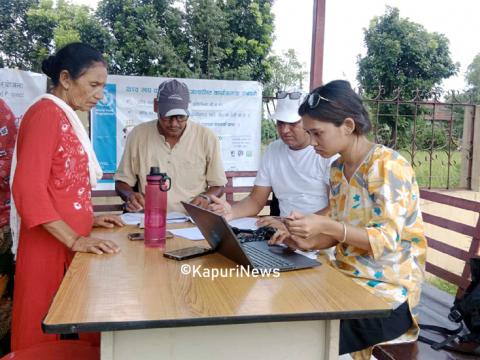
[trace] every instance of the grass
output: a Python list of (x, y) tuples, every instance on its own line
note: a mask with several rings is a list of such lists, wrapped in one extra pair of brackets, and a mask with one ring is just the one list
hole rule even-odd
[[(447, 184), (448, 174), (448, 156), (446, 152), (438, 151), (433, 152), (432, 157), (428, 151), (420, 151), (416, 152), (414, 161), (413, 163), (409, 153), (401, 149), (400, 153), (412, 164), (415, 171), (418, 183), (420, 187), (444, 188), (458, 188), (460, 185), (460, 180), (461, 164), (462, 160), (460, 151), (455, 151), (451, 153), (450, 165), (449, 184)], [(431, 186), (429, 181), (430, 169), (430, 158), (432, 159), (431, 170)]]
[(457, 286), (437, 277), (436, 277), (432, 275), (428, 275), (426, 279), (426, 281), (430, 284), (443, 291), (451, 295), (455, 296), (458, 288)]

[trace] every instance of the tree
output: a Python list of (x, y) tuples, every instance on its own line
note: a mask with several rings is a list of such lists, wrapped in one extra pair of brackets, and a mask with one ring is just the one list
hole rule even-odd
[[(357, 78), (368, 97), (374, 97), (378, 92), (379, 86), (383, 86), (384, 98), (395, 98), (395, 89), (401, 88), (403, 98), (413, 98), (416, 89), (420, 90), (421, 97), (428, 97), (431, 90), (443, 80), (455, 74), (458, 70), (459, 65), (452, 62), (450, 56), (448, 39), (442, 34), (428, 32), (423, 26), (400, 17), (399, 10), (395, 8), (387, 7), (383, 16), (373, 18), (368, 29), (364, 30), (365, 37), (364, 39), (367, 50), (366, 56), (358, 59), (359, 70)], [(390, 145), (395, 145), (398, 135), (406, 134), (410, 126), (408, 116), (412, 109), (406, 108), (400, 113), (407, 116), (399, 118), (395, 125), (395, 116), (392, 116), (394, 109), (385, 105), (380, 111), (379, 121), (380, 127), (390, 130)]]
[(59, 48), (69, 43), (77, 41), (87, 42), (103, 52), (108, 48), (109, 36), (107, 32), (95, 18), (91, 9), (86, 6), (73, 5), (67, 1), (59, 0), (55, 6), (52, 0), (31, 1), (23, 0), (16, 2), (2, 0), (0, 12), (0, 25), (2, 29), (0, 37), (0, 55), (5, 66), (12, 67), (18, 67), (25, 70), (40, 71), (42, 60)]
[(272, 68), (267, 58), (271, 48), (273, 31), (272, 0), (100, 0), (96, 13), (86, 6), (73, 5), (66, 0), (18, 0), (19, 6), (14, 6), (11, 1), (1, 0), (0, 17), (2, 29), (0, 36), (0, 65), (17, 66), (27, 70), (39, 71), (42, 60), (63, 45), (75, 41), (90, 43), (106, 55), (110, 74), (249, 80), (268, 81)]
[(223, 78), (226, 79), (249, 80), (256, 80), (266, 84), (271, 75), (271, 69), (270, 65), (266, 59), (272, 46), (274, 25), (274, 18), (271, 8), (273, 0), (225, 0), (218, 2), (218, 5), (225, 13), (228, 26), (228, 45), (225, 49), (225, 57), (221, 63)]
[(190, 48), (190, 61), (193, 72), (197, 78), (222, 79), (222, 69), (221, 64), (225, 57), (225, 47), (228, 43), (227, 26), (226, 16), (215, 0), (187, 0), (185, 5), (186, 11), (186, 26)]
[(27, 13), (27, 18), (29, 37), (32, 43), (33, 51), (32, 70), (40, 72), (42, 60), (50, 54), (67, 44), (79, 41), (89, 43), (100, 51), (105, 52), (109, 46), (111, 40), (109, 35), (96, 18), (90, 8), (84, 5), (74, 5), (64, 0), (59, 0), (55, 8), (53, 0), (41, 0), (39, 4), (31, 7)]
[(289, 49), (283, 52), (281, 56), (273, 55), (268, 58), (269, 64), (271, 68), (271, 79), (265, 84), (264, 91), (264, 96), (274, 96), (275, 92), (279, 90), (286, 90), (289, 88), (296, 88), (301, 89), (303, 86), (303, 80), (307, 73), (303, 64), (298, 60), (297, 55), (294, 49)]
[(472, 63), (468, 67), (466, 72), (465, 79), (468, 85), (469, 89), (468, 91), (472, 94), (473, 100), (476, 104), (480, 103), (480, 53), (474, 57)]
[(7, 0), (0, 0), (0, 66), (4, 66), (13, 68), (17, 68), (25, 70), (31, 69), (32, 63), (29, 55), (32, 53), (32, 45), (28, 36), (27, 17), (27, 12), (30, 7), (37, 4), (39, 0), (19, 0), (15, 1)]
[(385, 96), (390, 96), (396, 88), (401, 87), (404, 94), (413, 94), (417, 88), (423, 91), (428, 92), (443, 80), (457, 73), (459, 65), (452, 62), (450, 56), (448, 39), (442, 34), (429, 32), (421, 25), (400, 17), (399, 10), (395, 8), (387, 7), (385, 15), (372, 19), (369, 28), (364, 30), (367, 52), (366, 56), (358, 60), (359, 69), (358, 80), (367, 94), (372, 95), (376, 93), (380, 84), (385, 89)]
[[(192, 74), (185, 61), (188, 56), (186, 45), (186, 38), (181, 34), (174, 36), (174, 32), (183, 33), (183, 16), (178, 9), (171, 6), (173, 0), (101, 0), (98, 6), (97, 15), (113, 37), (113, 43), (109, 50), (110, 57), (109, 72), (113, 74), (154, 76), (158, 75), (188, 77)], [(174, 41), (181, 41), (177, 50)]]

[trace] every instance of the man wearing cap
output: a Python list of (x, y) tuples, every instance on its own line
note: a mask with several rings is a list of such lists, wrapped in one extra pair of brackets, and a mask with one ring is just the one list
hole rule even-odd
[[(298, 109), (305, 94), (297, 91), (291, 92), (277, 92), (277, 103), (276, 110), (272, 117), (276, 122), (277, 131), (280, 138), (269, 145), (264, 153), (254, 184), (252, 191), (247, 197), (231, 205), (221, 199), (214, 197), (214, 202), (209, 206), (212, 210), (223, 215), (229, 220), (235, 218), (257, 215), (266, 205), (270, 192), (274, 192), (279, 201), (280, 215), (285, 218), (293, 211), (304, 213), (311, 213), (320, 212), (328, 207), (328, 190), (330, 165), (333, 159), (326, 159), (318, 155), (310, 144), (310, 137), (303, 127), (303, 123), (298, 113)], [(259, 220), (258, 225), (280, 225), (273, 218), (264, 218)]]
[[(146, 178), (152, 166), (158, 166), (162, 172), (166, 172), (172, 180), (172, 186), (168, 194), (168, 212), (185, 212), (180, 201), (190, 202), (206, 208), (211, 201), (211, 195), (221, 196), (224, 190), (224, 186), (227, 182), (221, 158), (220, 145), (218, 138), (211, 130), (188, 119), (189, 115), (188, 106), (190, 99), (188, 87), (180, 81), (173, 79), (161, 83), (158, 90), (157, 96), (154, 100), (154, 110), (158, 115), (158, 119), (140, 124), (133, 129), (128, 136), (124, 152), (115, 176), (115, 187), (118, 194), (126, 203), (126, 210), (132, 212), (143, 210)], [(133, 190), (134, 185), (138, 185), (139, 193)]]

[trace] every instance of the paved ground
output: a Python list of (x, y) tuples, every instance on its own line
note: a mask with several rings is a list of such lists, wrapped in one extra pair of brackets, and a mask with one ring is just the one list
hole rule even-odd
[[(478, 214), (470, 211), (463, 210), (449, 206), (422, 200), (421, 205), (422, 211), (470, 225), (475, 227), (478, 220)], [(426, 235), (437, 240), (441, 241), (462, 249), (468, 251), (472, 239), (467, 236), (432, 225), (426, 224), (425, 229)], [(449, 256), (432, 249), (428, 249), (427, 256), (429, 261), (436, 265), (446, 269), (456, 274), (460, 275), (463, 268), (464, 262), (455, 258)], [(438, 192), (461, 198), (477, 201), (480, 201), (480, 193), (466, 190), (442, 190)]]

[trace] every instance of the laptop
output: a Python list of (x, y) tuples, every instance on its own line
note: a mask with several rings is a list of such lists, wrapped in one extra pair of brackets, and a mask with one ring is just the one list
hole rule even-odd
[(267, 241), (257, 241), (242, 243), (239, 240), (223, 217), (210, 211), (188, 203), (182, 202), (182, 204), (197, 226), (211, 247), (227, 258), (245, 267), (249, 266), (258, 269), (277, 269), (280, 271), (288, 271), (313, 267), (322, 264), (315, 260), (288, 250), (282, 246), (269, 246)]

